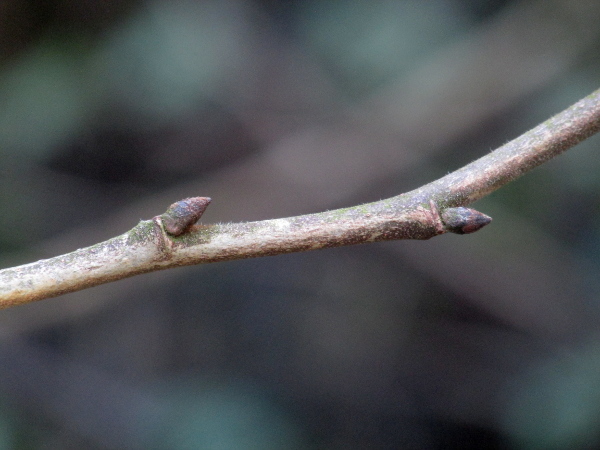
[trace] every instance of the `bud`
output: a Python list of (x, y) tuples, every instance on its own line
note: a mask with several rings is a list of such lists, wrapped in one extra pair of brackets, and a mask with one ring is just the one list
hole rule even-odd
[(491, 222), (492, 218), (476, 210), (463, 207), (458, 207), (454, 208), (446, 208), (441, 214), (442, 220), (447, 231), (458, 234), (468, 234), (477, 231)]
[(160, 216), (165, 230), (171, 235), (178, 236), (186, 232), (197, 222), (211, 202), (211, 198), (205, 197), (191, 197), (172, 204), (165, 213)]

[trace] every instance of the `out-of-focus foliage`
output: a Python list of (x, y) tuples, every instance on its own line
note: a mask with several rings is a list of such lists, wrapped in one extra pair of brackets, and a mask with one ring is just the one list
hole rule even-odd
[[(477, 208), (495, 218), (491, 225), (471, 236), (442, 236), (430, 241), (387, 243), (196, 267), (151, 274), (0, 313), (0, 448), (267, 448), (420, 449), (517, 448), (594, 448), (600, 446), (598, 404), (600, 223), (597, 138), (593, 138), (478, 203)], [(332, 209), (397, 195), (443, 175), (517, 136), (599, 87), (600, 6), (584, 0), (496, 1), (312, 1), (302, 2), (182, 0), (40, 1), (5, 0), (0, 7), (0, 256), (4, 267), (52, 256), (112, 237), (159, 213), (180, 198), (200, 195), (214, 198), (203, 222), (254, 220)]]

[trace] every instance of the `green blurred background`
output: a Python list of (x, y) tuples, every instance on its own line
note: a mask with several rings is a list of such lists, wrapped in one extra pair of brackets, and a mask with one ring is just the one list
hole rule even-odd
[[(185, 268), (147, 275), (0, 312), (0, 448), (15, 449), (559, 449), (600, 448), (600, 258), (599, 161), (597, 136), (476, 204), (495, 221), (472, 236), (445, 235), (426, 242), (400, 241)], [(61, 254), (113, 237), (158, 214), (171, 203), (187, 196), (212, 196), (213, 203), (202, 218), (206, 222), (249, 221), (315, 212), (386, 198), (417, 187), (467, 163), (528, 130), (600, 87), (600, 2), (578, 0), (288, 1), (2, 0), (0, 10), (0, 262), (3, 268)]]

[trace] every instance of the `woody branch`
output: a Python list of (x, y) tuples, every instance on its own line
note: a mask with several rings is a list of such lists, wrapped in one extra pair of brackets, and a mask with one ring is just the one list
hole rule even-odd
[(577, 144), (600, 130), (600, 89), (549, 120), (487, 155), (444, 177), (412, 191), (388, 199), (344, 209), (295, 217), (244, 223), (193, 225), (211, 200), (205, 197), (186, 198), (187, 204), (176, 203), (163, 215), (141, 222), (128, 232), (104, 242), (57, 257), (0, 271), (0, 309), (56, 296), (143, 273), (181, 266), (279, 254), (385, 240), (410, 239), (427, 239), (449, 231), (462, 234), (475, 231), (489, 222), (489, 217), (465, 207)]

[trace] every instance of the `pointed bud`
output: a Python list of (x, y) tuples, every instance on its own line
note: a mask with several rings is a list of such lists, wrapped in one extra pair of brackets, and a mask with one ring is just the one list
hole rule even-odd
[(191, 197), (172, 204), (165, 213), (160, 216), (165, 230), (171, 235), (178, 236), (186, 232), (197, 222), (211, 202), (211, 198), (205, 197)]
[(458, 234), (466, 234), (473, 233), (491, 222), (492, 218), (476, 210), (463, 207), (457, 207), (455, 208), (447, 208), (441, 213), (441, 217), (447, 231), (448, 231)]

